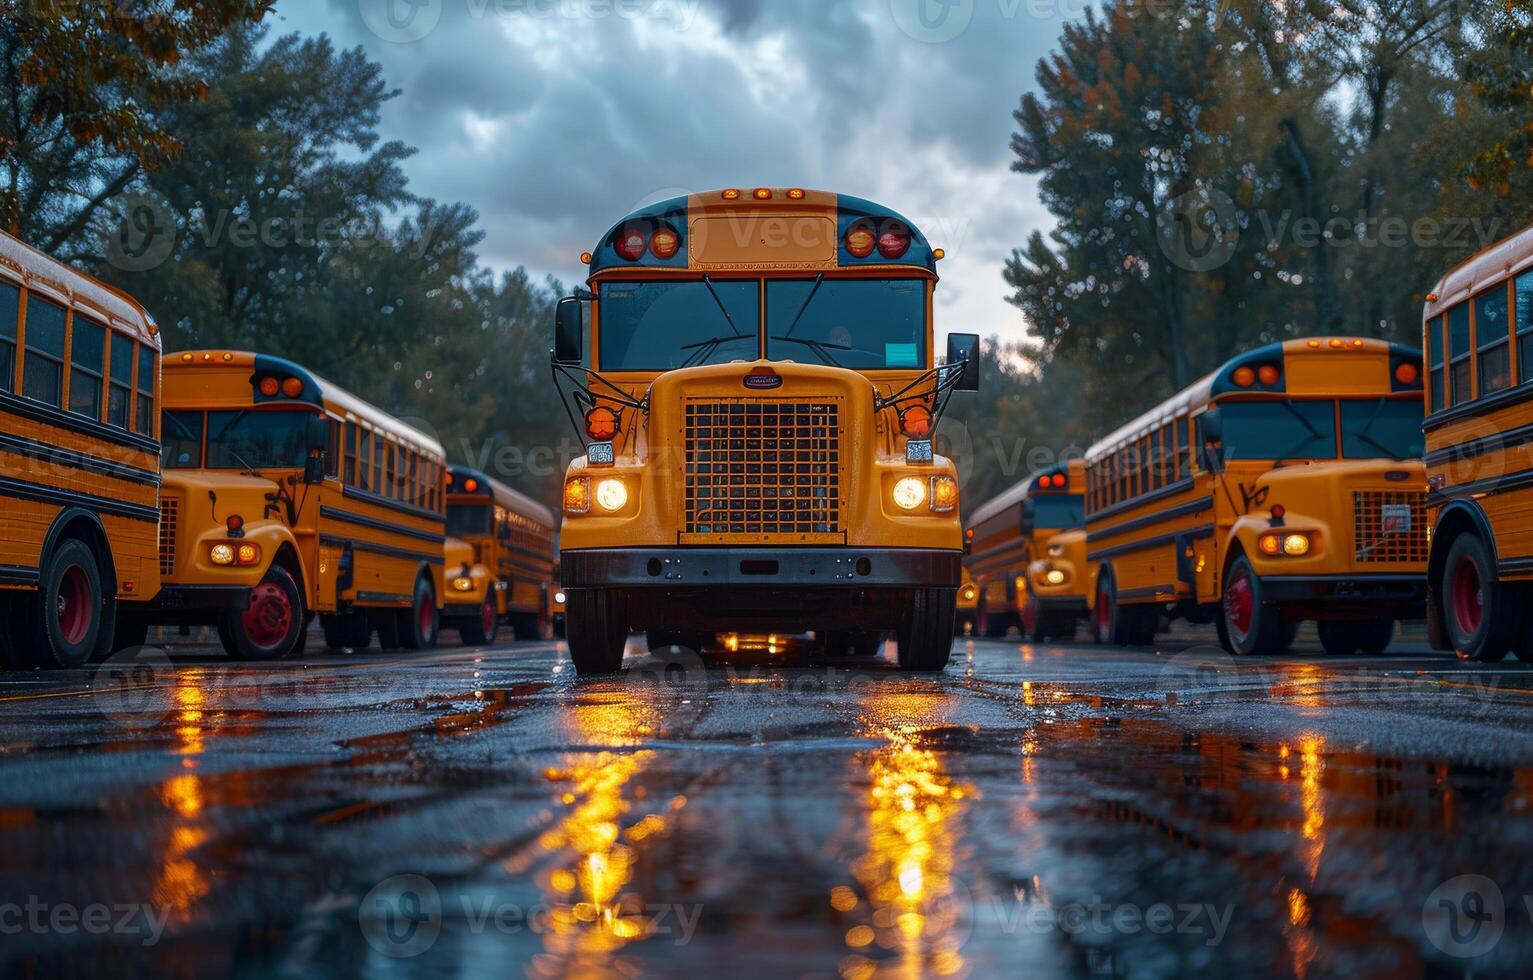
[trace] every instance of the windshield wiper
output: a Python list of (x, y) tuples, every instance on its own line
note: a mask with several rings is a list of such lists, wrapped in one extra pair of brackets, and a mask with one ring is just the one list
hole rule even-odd
[(1368, 443), (1383, 453), (1385, 457), (1398, 460), (1402, 457), (1397, 451), (1383, 444), (1369, 435), (1368, 431), (1381, 414), (1386, 404), (1386, 399), (1380, 397), (1376, 403), (1374, 412), (1360, 430), (1351, 434), (1356, 438)]
[(216, 443), (220, 443), (219, 449), (234, 459), (244, 470), (244, 475), (251, 475), (262, 479), (266, 479), (263, 474), (248, 462), (230, 446), (221, 444), (224, 438), (236, 424), (249, 414), (249, 409), (240, 409), (220, 430), (217, 436), (209, 438), (208, 443), (210, 448)]
[(847, 345), (819, 341), (811, 339), (796, 338), (784, 335), (770, 335), (768, 339), (798, 344), (808, 347), (825, 363), (831, 366), (843, 367), (830, 353), (830, 350), (850, 351), (857, 349)]
[(737, 334), (714, 337), (707, 340), (680, 346), (678, 350), (691, 350), (695, 352), (686, 359), (679, 367), (685, 368), (706, 362), (722, 343), (753, 339), (749, 335)]
[(1272, 465), (1273, 469), (1281, 468), (1285, 463), (1288, 457), (1302, 448), (1311, 441), (1320, 439), (1323, 435), (1310, 421), (1297, 411), (1292, 402), (1288, 400), (1277, 402), (1297, 419), (1310, 432), (1310, 437), (1302, 440), (1296, 445), (1278, 456)]
[(788, 340), (810, 304), (824, 280), (824, 274), (820, 273), (815, 279), (811, 289), (795, 315), (786, 331), (785, 336), (771, 338), (775, 339)]

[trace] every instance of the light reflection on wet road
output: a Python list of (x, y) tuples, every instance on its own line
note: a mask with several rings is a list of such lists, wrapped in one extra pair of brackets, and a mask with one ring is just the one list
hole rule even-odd
[(905, 676), (884, 660), (815, 664), (767, 654), (706, 665), (689, 654), (631, 655), (623, 677), (579, 682), (553, 644), (240, 666), (200, 650), (120, 659), (89, 672), (0, 674), (0, 969), (8, 975), (423, 975), (638, 976), (726, 969), (741, 976), (1246, 975), (1528, 975), (1533, 955), (1533, 671), (1408, 652), (1379, 658), (1236, 661), (1202, 646), (1170, 645), (1156, 652), (963, 641), (943, 676)]

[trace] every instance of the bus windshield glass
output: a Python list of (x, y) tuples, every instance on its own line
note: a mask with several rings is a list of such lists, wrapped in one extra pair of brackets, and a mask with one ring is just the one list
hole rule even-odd
[(1224, 458), (1234, 460), (1291, 460), (1339, 458), (1354, 459), (1383, 458), (1401, 460), (1420, 458), (1424, 444), (1420, 428), (1424, 409), (1417, 401), (1381, 399), (1348, 399), (1340, 401), (1341, 436), (1339, 448), (1336, 423), (1338, 411), (1337, 401), (1272, 401), (1227, 403), (1221, 407)]
[(446, 533), (451, 536), (461, 537), (472, 536), (485, 536), (491, 534), (491, 506), (487, 504), (448, 504), (446, 514)]
[(759, 355), (759, 284), (758, 280), (703, 280), (656, 282), (614, 282), (601, 285), (599, 317), (600, 369), (608, 371), (661, 371), (696, 365), (727, 363), (734, 360), (756, 360)]
[(769, 359), (819, 362), (852, 369), (919, 369), (925, 365), (926, 282), (916, 279), (819, 279), (770, 281), (766, 282), (767, 348)]
[(244, 409), (236, 411), (216, 411), (208, 413), (207, 430), (207, 469), (225, 469), (302, 468), (306, 460), (308, 425), (314, 414), (308, 411), (254, 411)]
[(1032, 498), (1034, 507), (1033, 527), (1044, 529), (1076, 529), (1084, 526), (1083, 496), (1077, 495), (1068, 495), (1040, 496)]

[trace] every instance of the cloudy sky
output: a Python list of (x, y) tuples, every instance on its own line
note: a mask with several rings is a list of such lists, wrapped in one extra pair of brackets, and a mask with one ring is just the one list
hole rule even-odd
[(382, 135), (420, 148), (406, 167), (416, 194), (473, 205), (487, 234), (481, 257), (496, 269), (521, 265), (571, 284), (582, 278), (578, 258), (617, 218), (639, 204), (683, 193), (729, 186), (804, 186), (870, 197), (908, 215), (949, 255), (940, 268), (938, 328), (1019, 338), (1025, 329), (1018, 313), (1004, 301), (1003, 260), (1034, 229), (1049, 226), (1031, 179), (1010, 171), (1011, 113), (1066, 19), (1079, 16), (1086, 0), (279, 0), (275, 30), (330, 34), (342, 47), (361, 45), (402, 92), (385, 113)]

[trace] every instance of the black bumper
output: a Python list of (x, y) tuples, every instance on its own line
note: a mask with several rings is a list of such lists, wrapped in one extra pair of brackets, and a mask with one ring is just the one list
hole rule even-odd
[(445, 603), (441, 615), (450, 618), (470, 618), (477, 619), (481, 612), (481, 604), (475, 603)]
[(958, 588), (961, 576), (961, 551), (839, 547), (663, 547), (562, 551), (560, 584), (565, 588), (638, 587), (673, 588), (809, 587), (818, 589), (917, 588)]
[(1260, 581), (1263, 601), (1284, 605), (1327, 609), (1342, 608), (1365, 613), (1386, 614), (1401, 618), (1420, 618), (1424, 616), (1427, 584), (1425, 575), (1397, 574), (1374, 575), (1304, 576), (1263, 576)]
[(242, 610), (248, 608), (251, 588), (243, 586), (172, 586), (164, 586), (155, 599), (146, 605), (145, 609), (160, 612), (178, 612), (213, 609), (233, 609)]
[(1065, 615), (1084, 616), (1090, 612), (1085, 597), (1056, 598), (1037, 596), (1037, 600), (1040, 610), (1045, 612)]

